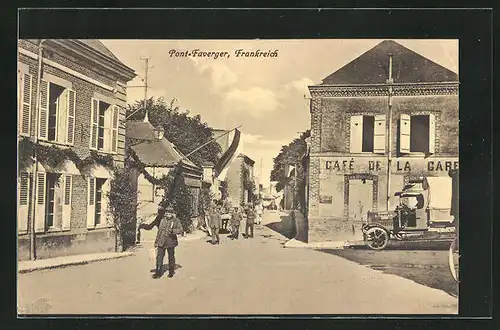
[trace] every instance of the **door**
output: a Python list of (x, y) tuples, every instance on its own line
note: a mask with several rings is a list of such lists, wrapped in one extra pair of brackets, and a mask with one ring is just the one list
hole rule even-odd
[(367, 212), (373, 210), (373, 181), (368, 179), (350, 179), (349, 182), (349, 198), (348, 205), (349, 219), (353, 220), (356, 222), (362, 222), (366, 221)]

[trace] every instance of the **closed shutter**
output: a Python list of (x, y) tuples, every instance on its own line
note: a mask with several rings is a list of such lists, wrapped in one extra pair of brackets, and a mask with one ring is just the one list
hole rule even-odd
[(20, 114), (21, 112), (20, 120), (21, 130), (21, 134), (26, 135), (30, 135), (31, 112), (32, 94), (32, 75), (25, 73), (21, 74), (21, 109)]
[(48, 118), (49, 96), (49, 83), (42, 79), (40, 82), (40, 96), (39, 104), (40, 102), (39, 121), (39, 138), (45, 140), (47, 139), (48, 135)]
[(386, 149), (386, 116), (384, 115), (377, 115), (374, 119), (374, 153), (384, 154)]
[(119, 114), (120, 109), (117, 105), (113, 105), (112, 108), (113, 112), (112, 113), (112, 117), (111, 142), (111, 150), (113, 153), (117, 153), (118, 134)]
[(89, 177), (88, 180), (88, 187), (87, 191), (88, 191), (87, 212), (87, 228), (92, 230), (95, 226), (95, 178), (93, 177)]
[(362, 151), (362, 145), (363, 123), (363, 116), (359, 115), (355, 115), (350, 117), (350, 153), (361, 153)]
[(21, 172), (20, 175), (20, 180), (18, 188), (19, 189), (18, 204), (18, 233), (26, 233), (28, 228), (29, 204), (29, 188), (30, 184), (29, 175), (27, 172)]
[(76, 113), (76, 94), (74, 90), (67, 90), (68, 94), (67, 100), (68, 102), (67, 111), (67, 134), (66, 141), (68, 144), (73, 145), (74, 143), (75, 117)]
[(64, 180), (62, 180), (64, 185), (63, 194), (62, 220), (62, 231), (66, 231), (71, 229), (71, 204), (72, 196), (72, 175), (64, 175)]
[(37, 172), (36, 189), (35, 216), (35, 232), (44, 232), (45, 230), (46, 203), (46, 195), (45, 197), (46, 189), (46, 173), (40, 172), (38, 174)]
[(428, 149), (430, 154), (434, 154), (435, 152), (435, 147), (436, 141), (435, 136), (436, 138), (435, 125), (435, 115), (433, 114), (429, 114), (429, 147)]
[(411, 119), (410, 115), (406, 114), (401, 114), (400, 117), (400, 130), (399, 139), (400, 147), (399, 149), (400, 153), (409, 153), (410, 151), (410, 139), (411, 123)]
[(91, 101), (92, 106), (91, 107), (91, 113), (90, 134), (90, 148), (93, 149), (97, 149), (98, 130), (99, 110), (99, 101), (96, 99), (92, 98)]

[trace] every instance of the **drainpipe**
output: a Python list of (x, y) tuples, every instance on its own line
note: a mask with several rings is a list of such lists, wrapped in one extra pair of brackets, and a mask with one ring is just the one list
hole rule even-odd
[[(36, 148), (33, 155), (34, 161), (32, 172), (32, 186), (31, 203), (32, 207), (31, 212), (30, 249), (30, 260), (36, 260), (35, 221), (36, 197), (36, 188), (38, 168), (38, 162)], [(33, 139), (32, 139), (36, 146), (38, 142), (38, 128), (39, 130), (38, 116), (40, 108), (40, 88), (42, 76), (43, 48), (43, 43), (47, 40), (43, 38), (40, 42), (38, 50), (38, 63), (37, 82), (37, 86), (35, 100), (36, 108), (34, 116), (35, 129), (35, 133)]]
[(392, 86), (393, 82), (392, 73), (392, 66), (393, 54), (389, 52), (389, 68), (388, 91), (388, 116), (387, 139), (387, 183), (387, 195), (386, 208), (388, 212), (390, 205), (391, 189), (390, 190), (391, 183), (391, 173), (392, 151), (392, 97), (393, 91)]

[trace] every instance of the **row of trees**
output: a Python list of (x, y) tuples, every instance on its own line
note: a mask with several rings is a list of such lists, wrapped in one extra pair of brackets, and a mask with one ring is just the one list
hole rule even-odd
[[(287, 185), (293, 189), (295, 188), (293, 204), (294, 207), (300, 207), (303, 211), (305, 208), (305, 171), (303, 159), (307, 149), (306, 139), (310, 136), (310, 130), (307, 130), (287, 145), (283, 145), (279, 153), (273, 160), (274, 162), (270, 177), (271, 181), (277, 181), (276, 188), (277, 192), (284, 190)], [(287, 172), (290, 165), (295, 167), (296, 176), (294, 172), (289, 178)]]

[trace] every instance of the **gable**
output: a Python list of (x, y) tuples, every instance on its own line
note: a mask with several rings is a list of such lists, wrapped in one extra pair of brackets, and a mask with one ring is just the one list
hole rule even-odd
[(391, 40), (385, 40), (330, 75), (324, 79), (321, 85), (354, 84), (386, 84), (389, 74), (389, 54), (393, 53), (393, 65), (392, 74), (394, 83), (415, 83), (438, 82), (458, 82), (458, 75), (450, 70), (399, 44)]

